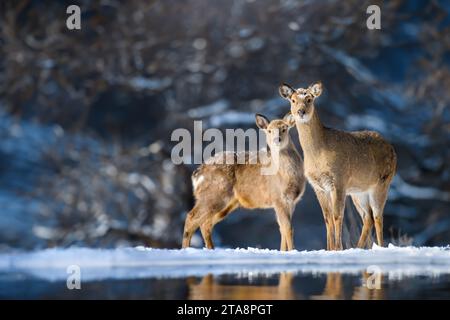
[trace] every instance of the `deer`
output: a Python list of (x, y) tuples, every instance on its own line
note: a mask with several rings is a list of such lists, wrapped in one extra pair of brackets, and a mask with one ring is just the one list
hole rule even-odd
[[(303, 172), (303, 160), (290, 138), (289, 131), (294, 125), (290, 115), (285, 119), (277, 119), (270, 121), (263, 115), (255, 114), (256, 126), (264, 132), (269, 150), (265, 151), (261, 149), (257, 153), (258, 157), (256, 161), (250, 161), (255, 155), (250, 151), (246, 151), (244, 164), (229, 160), (236, 160), (237, 153), (228, 151), (219, 152), (214, 156), (205, 161), (192, 175), (193, 190), (195, 198), (195, 204), (191, 211), (186, 215), (182, 244), (183, 248), (189, 247), (194, 233), (199, 227), (205, 244), (208, 249), (214, 249), (212, 238), (213, 227), (230, 213), (239, 207), (250, 209), (274, 209), (281, 234), (280, 251), (294, 250), (293, 237), (293, 230), (291, 221), (295, 206), (304, 193), (306, 181)], [(262, 169), (271, 167), (278, 169), (272, 174), (267, 174)]]
[(383, 247), (383, 212), (391, 182), (396, 172), (397, 158), (394, 148), (379, 133), (372, 131), (357, 131), (349, 132), (329, 128), (323, 125), (315, 108), (314, 101), (322, 94), (322, 85), (319, 81), (306, 88), (295, 89), (286, 83), (279, 85), (279, 95), (290, 102), (290, 113), (294, 119), (304, 159), (304, 173), (309, 183), (313, 188), (323, 213), (327, 235), (327, 250), (342, 250), (342, 226), (344, 215), (346, 196), (350, 196), (363, 222), (362, 230), (357, 246), (364, 249), (368, 238), (372, 233), (373, 224), (375, 227), (377, 244)]

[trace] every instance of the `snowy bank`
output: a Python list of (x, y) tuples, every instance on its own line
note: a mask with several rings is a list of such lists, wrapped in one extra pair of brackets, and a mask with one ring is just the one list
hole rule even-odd
[(422, 275), (435, 276), (442, 274), (450, 274), (450, 247), (397, 247), (390, 245), (386, 248), (374, 246), (372, 250), (350, 249), (338, 252), (318, 251), (300, 251), (282, 252), (275, 250), (249, 248), (245, 249), (220, 249), (212, 250), (191, 248), (179, 250), (155, 249), (142, 247), (110, 249), (72, 248), (64, 249), (48, 249), (37, 252), (0, 254), (0, 273), (21, 273), (52, 281), (67, 279), (67, 267), (73, 265), (80, 266), (83, 281), (107, 279), (130, 279), (156, 277), (173, 277), (202, 276), (209, 273), (216, 275), (223, 274), (269, 274), (287, 271), (306, 273), (316, 273), (335, 272), (356, 274), (364, 271), (370, 266), (377, 266), (382, 273), (397, 277)]

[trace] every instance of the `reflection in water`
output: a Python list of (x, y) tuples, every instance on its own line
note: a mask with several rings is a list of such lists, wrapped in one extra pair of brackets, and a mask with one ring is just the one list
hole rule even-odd
[(343, 283), (342, 274), (330, 272), (327, 276), (325, 287), (322, 294), (311, 296), (311, 299), (318, 300), (341, 300), (345, 299), (360, 300), (378, 300), (383, 299), (383, 290), (382, 286), (383, 276), (381, 273), (372, 273), (362, 272), (362, 280), (360, 286), (355, 286), (350, 288), (351, 296), (346, 296)]
[[(239, 299), (262, 300), (289, 300), (302, 298), (303, 295), (296, 292), (293, 285), (294, 272), (284, 272), (279, 275), (278, 285), (253, 285), (255, 284), (241, 285), (222, 284), (217, 281), (212, 274), (205, 275), (199, 282), (194, 278), (188, 278), (187, 282), (189, 290), (188, 299), (195, 300), (202, 300), (206, 299), (219, 300), (234, 300)], [(382, 284), (383, 276), (381, 273), (371, 273), (363, 272), (362, 275), (360, 285), (350, 286), (347, 296), (344, 285), (343, 276), (341, 273), (330, 272), (326, 274), (326, 281), (323, 290), (320, 294), (314, 294), (304, 298), (316, 300), (340, 300), (344, 299), (361, 300), (377, 300), (384, 299)]]
[(294, 276), (292, 272), (282, 272), (279, 277), (279, 281), (278, 285), (223, 285), (218, 283), (211, 274), (205, 275), (199, 283), (194, 283), (195, 279), (188, 279), (189, 293), (188, 299), (195, 300), (211, 299), (214, 300), (235, 300), (239, 299), (260, 300), (288, 300), (297, 299), (292, 284)]
[(311, 296), (311, 299), (318, 300), (340, 300), (345, 298), (343, 289), (342, 280), (342, 274), (338, 273), (327, 273), (325, 287), (321, 295), (315, 295)]
[(207, 275), (202, 278), (196, 277), (163, 278), (145, 277), (134, 279), (111, 279), (82, 282), (82, 290), (68, 290), (66, 281), (48, 281), (40, 279), (21, 273), (10, 274), (0, 273), (0, 299), (144, 299), (365, 299), (450, 299), (450, 275), (443, 275), (430, 277), (418, 276), (393, 276), (389, 274), (373, 273), (368, 269), (368, 273), (339, 273), (333, 272), (325, 273), (297, 272), (293, 271), (266, 275), (255, 273), (233, 273), (218, 275)]
[(354, 291), (351, 300), (380, 300), (384, 299), (383, 280), (383, 273), (375, 273), (371, 274), (366, 272), (363, 272), (362, 286), (354, 288)]

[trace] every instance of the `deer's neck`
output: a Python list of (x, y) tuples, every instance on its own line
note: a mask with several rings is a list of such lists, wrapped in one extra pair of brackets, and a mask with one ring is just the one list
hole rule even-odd
[(304, 153), (305, 159), (307, 156), (307, 154), (310, 154), (320, 150), (323, 146), (324, 132), (324, 128), (322, 124), (316, 111), (314, 111), (311, 120), (305, 123), (302, 123), (296, 120), (296, 125), (298, 133), (301, 146)]
[(301, 166), (303, 161), (295, 146), (290, 139), (288, 145), (282, 149), (277, 152), (279, 153), (271, 152), (271, 158), (272, 164), (277, 165), (278, 170), (278, 174), (285, 176), (291, 176), (298, 171), (297, 167)]

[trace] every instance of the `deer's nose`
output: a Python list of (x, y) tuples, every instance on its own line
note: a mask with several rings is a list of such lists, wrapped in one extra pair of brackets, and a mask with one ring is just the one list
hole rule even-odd
[(300, 117), (303, 117), (306, 113), (306, 111), (302, 109), (297, 111), (299, 112), (298, 113)]
[(281, 142), (281, 137), (277, 137), (273, 139), (273, 143), (276, 145), (279, 145)]

